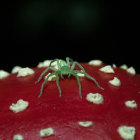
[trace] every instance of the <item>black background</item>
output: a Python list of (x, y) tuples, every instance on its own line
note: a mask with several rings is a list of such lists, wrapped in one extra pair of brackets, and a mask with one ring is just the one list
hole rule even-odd
[(139, 74), (140, 73), (139, 60), (139, 55), (138, 46), (136, 42), (137, 38), (137, 28), (136, 23), (135, 14), (132, 9), (132, 3), (123, 3), (118, 1), (104, 0), (92, 0), (83, 1), (79, 0), (71, 1), (53, 1), (45, 0), (47, 1), (39, 0), (18, 1), (6, 1), (0, 4), (1, 9), (0, 30), (0, 69), (3, 69), (7, 71), (11, 71), (12, 67), (16, 65), (19, 65), (23, 67), (29, 66), (34, 67), (41, 61), (48, 59), (60, 58), (64, 59), (68, 56), (79, 62), (87, 62), (93, 59), (101, 59), (104, 63), (120, 65), (125, 63), (129, 66), (133, 66)]

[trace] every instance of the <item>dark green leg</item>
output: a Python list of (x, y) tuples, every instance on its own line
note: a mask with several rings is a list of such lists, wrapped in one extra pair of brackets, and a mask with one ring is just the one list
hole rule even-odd
[(55, 59), (51, 61), (49, 65), (50, 68), (51, 66), (51, 64), (54, 63), (54, 62), (59, 60), (60, 59)]

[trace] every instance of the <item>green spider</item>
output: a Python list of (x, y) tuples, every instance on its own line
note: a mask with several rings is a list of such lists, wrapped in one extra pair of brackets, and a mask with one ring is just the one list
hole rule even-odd
[[(79, 95), (82, 99), (81, 90), (81, 84), (79, 78), (77, 74), (85, 74), (83, 75), (92, 80), (93, 80), (98, 87), (103, 90), (103, 89), (97, 82), (94, 78), (87, 74), (82, 66), (76, 61), (74, 61), (68, 57), (66, 57), (66, 61), (59, 59), (55, 59), (51, 61), (49, 67), (44, 70), (37, 81), (35, 82), (38, 83), (40, 81), (45, 74), (46, 73), (50, 70), (53, 70), (54, 72), (48, 75), (45, 79), (41, 86), (41, 88), (40, 93), (38, 97), (40, 97), (42, 95), (44, 86), (47, 81), (48, 81), (49, 77), (54, 76), (56, 76), (56, 83), (59, 90), (59, 97), (61, 97), (61, 89), (59, 85), (59, 76), (57, 75), (60, 75), (62, 79), (63, 77), (64, 79), (63, 75), (68, 75), (68, 79), (71, 75), (75, 76), (78, 82), (79, 88)], [(52, 67), (51, 64), (55, 62), (57, 62), (57, 64), (58, 68)], [(77, 70), (74, 70), (76, 65), (81, 69), (81, 71)], [(70, 64), (71, 62), (71, 66)]]

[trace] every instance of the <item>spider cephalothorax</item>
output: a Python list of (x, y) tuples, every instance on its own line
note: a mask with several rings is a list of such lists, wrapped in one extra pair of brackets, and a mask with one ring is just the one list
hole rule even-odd
[[(69, 78), (71, 75), (75, 76), (78, 82), (79, 88), (79, 94), (82, 99), (81, 90), (81, 86), (80, 81), (78, 75), (79, 74), (83, 74), (88, 78), (94, 81), (97, 86), (101, 89), (103, 89), (97, 82), (94, 78), (87, 74), (82, 66), (76, 61), (74, 61), (68, 57), (67, 56), (66, 61), (59, 59), (55, 59), (51, 61), (49, 67), (44, 70), (37, 81), (35, 82), (38, 83), (42, 78), (44, 74), (45, 76), (45, 72), (46, 73), (50, 70), (51, 70), (55, 71), (47, 76), (47, 77), (42, 84), (40, 93), (38, 97), (40, 97), (41, 96), (43, 92), (43, 88), (46, 82), (48, 81), (49, 77), (56, 75), (54, 76), (56, 76), (56, 80), (57, 86), (59, 90), (59, 95), (61, 98), (61, 89), (59, 85), (59, 75), (60, 75), (62, 79), (63, 77), (63, 75), (68, 75)], [(57, 68), (51, 66), (53, 62), (57, 62)], [(75, 71), (75, 67), (76, 65), (79, 66), (79, 67), (81, 70), (82, 71), (76, 70)], [(70, 64), (71, 62), (71, 66)]]

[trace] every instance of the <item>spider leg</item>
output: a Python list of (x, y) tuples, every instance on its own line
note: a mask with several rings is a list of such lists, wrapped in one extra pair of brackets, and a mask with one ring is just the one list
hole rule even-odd
[(59, 83), (59, 77), (57, 73), (56, 76), (56, 83), (59, 90), (59, 97), (61, 97), (61, 89)]
[(68, 75), (68, 78), (70, 78), (71, 74), (70, 72)]
[(40, 98), (43, 92), (43, 89), (45, 84), (48, 80), (50, 76), (52, 76), (56, 74), (56, 72), (52, 72), (54, 73), (49, 74), (42, 84), (41, 87), (40, 93), (38, 97)]
[(69, 58), (70, 62), (73, 62), (73, 59), (71, 58)]
[(70, 67), (70, 62), (74, 62), (72, 61), (74, 60), (68, 57), (66, 57), (66, 61), (69, 67)]
[[(66, 57), (66, 61), (68, 65), (69, 69), (70, 67), (70, 62), (74, 62), (72, 61), (74, 60), (68, 57)], [(71, 75), (71, 74), (70, 72), (68, 75), (68, 79)]]
[(69, 68), (70, 66), (70, 64), (69, 57), (66, 57), (66, 61)]
[(49, 68), (52, 64), (53, 63), (59, 59), (55, 59), (51, 61), (49, 65)]
[(61, 78), (64, 79), (63, 75), (64, 74), (60, 73)]
[(84, 73), (86, 71), (84, 69), (81, 65), (81, 64), (76, 61), (74, 62), (73, 63), (71, 69), (72, 72), (77, 64), (81, 69)]
[[(73, 71), (76, 65), (77, 65), (81, 68), (83, 72), (85, 72), (84, 68), (80, 65), (81, 64), (76, 61), (74, 61), (71, 68), (71, 73)], [(70, 75), (70, 73), (68, 77), (69, 79)]]
[(85, 76), (93, 81), (94, 81), (94, 82), (97, 86), (99, 88), (103, 90), (104, 90), (98, 83), (94, 78), (85, 72), (77, 70), (74, 70), (74, 72), (78, 73), (76, 74), (80, 73), (85, 75)]
[(81, 89), (81, 84), (79, 78), (76, 73), (72, 72), (71, 74), (76, 77), (78, 83), (79, 89), (79, 95), (81, 98), (82, 100)]
[(61, 65), (60, 67), (59, 59), (55, 59), (51, 61), (49, 66), (52, 66), (50, 65), (56, 61), (57, 63), (58, 68), (60, 69)]
[(38, 83), (42, 78), (44, 74), (50, 70), (57, 71), (57, 69), (52, 67), (48, 67), (48, 68), (44, 70), (38, 79), (35, 83)]
[(58, 69), (61, 69), (61, 66), (59, 62), (59, 59), (57, 59), (57, 63)]

